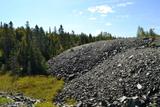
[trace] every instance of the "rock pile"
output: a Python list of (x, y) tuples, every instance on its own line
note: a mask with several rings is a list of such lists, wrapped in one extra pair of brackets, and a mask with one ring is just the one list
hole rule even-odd
[[(82, 107), (133, 107), (137, 106), (141, 107), (152, 106), (160, 106), (160, 48), (156, 48), (146, 47), (142, 40), (132, 39), (119, 39), (121, 40), (107, 41), (103, 41), (81, 46), (79, 47), (73, 48), (73, 51), (69, 50), (58, 56), (49, 61), (50, 67), (50, 72), (54, 75), (66, 78), (66, 80), (71, 80), (66, 83), (64, 88), (60, 94), (59, 94), (55, 100), (58, 103), (63, 105), (66, 99), (72, 98), (77, 100), (77, 106)], [(69, 79), (71, 74), (73, 75), (71, 79)], [(76, 61), (73, 60), (76, 59)]]
[(109, 58), (120, 52), (122, 52), (132, 47), (137, 47), (142, 46), (146, 43), (142, 40), (134, 39), (118, 39), (114, 40), (108, 41), (103, 41), (92, 43), (85, 45), (80, 46), (70, 49), (54, 58), (48, 61), (49, 67), (48, 73), (54, 75), (61, 78), (62, 77), (67, 80), (70, 80), (85, 73), (89, 71), (100, 63)]
[(6, 104), (0, 105), (0, 107), (34, 107), (34, 104), (39, 102), (41, 101), (37, 99), (33, 99), (25, 96), (21, 93), (15, 93), (17, 94), (2, 92), (0, 92), (0, 97), (3, 97), (11, 100), (13, 101)]

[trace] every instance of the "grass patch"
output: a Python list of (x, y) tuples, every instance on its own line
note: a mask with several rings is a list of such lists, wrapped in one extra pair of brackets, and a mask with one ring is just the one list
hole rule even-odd
[(3, 97), (0, 97), (0, 105), (3, 105), (4, 104), (13, 102), (13, 100)]
[(14, 77), (10, 76), (8, 75), (10, 74), (6, 74), (4, 75), (0, 74), (0, 91), (11, 92), (15, 91), (15, 88), (13, 84), (14, 82)]
[(55, 104), (54, 106), (52, 102), (42, 102), (44, 103), (39, 103), (34, 106), (37, 107), (56, 107)]
[(77, 102), (76, 100), (72, 98), (68, 98), (68, 100), (67, 98), (65, 103), (70, 106), (74, 106), (78, 103)]
[[(7, 74), (3, 75), (0, 75), (0, 91), (11, 92), (20, 92), (24, 93), (24, 95), (35, 98), (39, 99), (43, 99), (44, 101), (43, 103), (37, 104), (37, 107), (44, 107), (44, 105), (46, 105), (45, 107), (52, 107), (50, 106), (54, 107), (54, 104), (53, 106), (52, 101), (57, 94), (63, 87), (64, 81), (62, 80), (58, 80), (54, 77), (48, 76), (50, 77), (44, 76), (34, 76), (18, 77), (11, 76)], [(43, 106), (40, 106), (41, 105)]]

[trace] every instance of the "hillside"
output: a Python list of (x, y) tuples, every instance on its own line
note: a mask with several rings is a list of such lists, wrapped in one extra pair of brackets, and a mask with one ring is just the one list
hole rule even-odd
[(123, 52), (127, 49), (141, 46), (145, 44), (141, 39), (114, 39), (116, 40), (101, 41), (83, 45), (73, 48), (72, 48), (57, 56), (49, 60), (48, 62), (49, 66), (50, 64), (48, 72), (59, 77), (62, 77), (66, 79), (71, 79), (73, 78), (89, 71), (100, 63), (109, 58), (112, 57), (118, 53)]
[[(77, 106), (82, 107), (93, 107), (97, 106), (104, 107), (108, 106), (111, 107), (123, 106), (130, 107), (137, 105), (142, 107), (149, 106), (160, 106), (159, 101), (159, 95), (160, 86), (159, 88), (160, 80), (159, 78), (160, 74), (160, 65), (159, 67), (160, 59), (160, 49), (157, 47), (150, 47), (144, 40), (140, 39), (118, 39), (110, 41), (102, 41), (88, 44), (77, 47), (70, 49), (48, 61), (50, 69), (48, 71), (50, 74), (55, 75), (66, 80), (66, 83), (63, 90), (58, 95), (55, 100), (58, 105), (63, 105), (67, 99), (73, 99), (77, 101)], [(157, 43), (160, 41), (156, 41)]]

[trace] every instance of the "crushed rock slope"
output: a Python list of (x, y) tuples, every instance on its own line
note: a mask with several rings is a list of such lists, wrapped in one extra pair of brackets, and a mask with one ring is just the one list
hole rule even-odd
[(151, 106), (160, 106), (160, 48), (145, 47), (145, 43), (141, 40), (137, 39), (118, 39), (111, 41), (102, 41), (80, 46), (67, 51), (54, 58), (49, 61), (50, 66), (49, 73), (57, 76), (62, 77), (68, 80), (65, 85), (63, 90), (60, 92), (55, 100), (59, 104), (64, 104), (65, 100), (69, 98), (76, 99), (78, 103), (77, 106), (82, 107), (133, 107), (138, 106), (142, 107)]
[(88, 44), (80, 46), (70, 49), (55, 57), (48, 61), (49, 67), (48, 73), (54, 75), (55, 75), (58, 77), (62, 77), (66, 79), (66, 80), (70, 80), (89, 71), (97, 65), (110, 57), (111, 57), (120, 52), (124, 51), (129, 48), (134, 47), (142, 46), (145, 43), (141, 40), (135, 39), (117, 39), (115, 40), (105, 41), (101, 41)]

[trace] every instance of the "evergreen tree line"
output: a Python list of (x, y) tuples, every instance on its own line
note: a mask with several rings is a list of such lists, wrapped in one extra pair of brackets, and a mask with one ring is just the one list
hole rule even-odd
[(114, 39), (114, 37), (109, 33), (100, 33), (99, 35), (95, 36), (84, 34), (86, 33), (76, 34), (73, 30), (72, 33), (64, 32), (64, 28), (61, 24), (58, 30), (57, 30), (55, 26), (53, 33), (49, 28), (49, 32), (44, 31), (43, 27), (40, 27), (37, 25), (33, 28), (30, 27), (29, 22), (26, 22), (25, 28), (24, 26), (15, 28), (14, 27), (12, 22), (6, 23), (2, 23), (1, 21), (0, 28), (0, 72), (5, 72), (5, 71), (9, 72), (13, 74), (24, 75), (26, 75), (46, 74), (46, 72), (47, 66), (46, 61), (53, 57), (70, 48), (76, 46), (84, 44), (101, 40), (107, 40)]
[(159, 35), (155, 33), (153, 28), (149, 29), (149, 31), (144, 31), (144, 29), (143, 28), (139, 26), (137, 32), (137, 37), (140, 38), (155, 38), (159, 36)]

